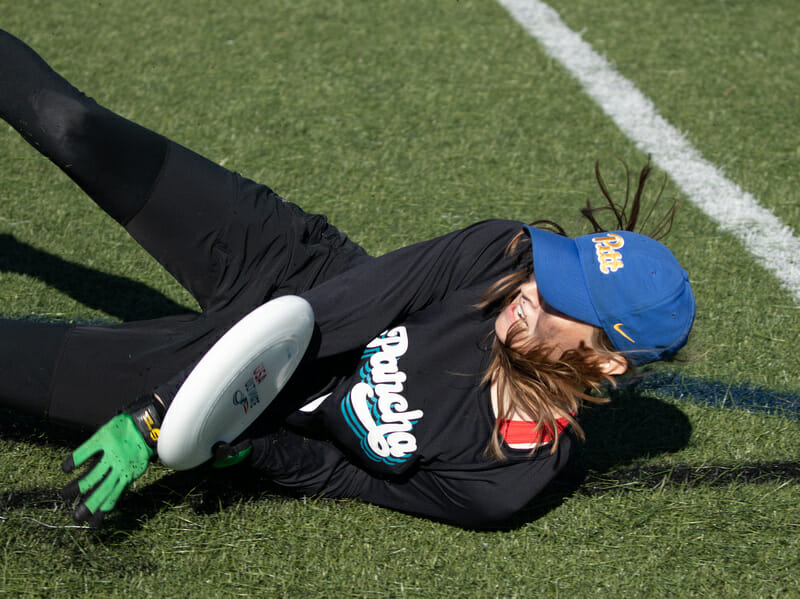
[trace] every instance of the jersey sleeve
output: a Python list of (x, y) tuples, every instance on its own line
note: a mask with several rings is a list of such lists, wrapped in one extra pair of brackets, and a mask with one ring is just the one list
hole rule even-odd
[(376, 505), (465, 527), (480, 527), (498, 523), (508, 519), (529, 504), (566, 465), (571, 443), (568, 436), (564, 435), (557, 451), (551, 455), (547, 446), (523, 460), (487, 463), (483, 468), (463, 470), (431, 470), (421, 469), (401, 478), (383, 478), (375, 476), (348, 461), (345, 455), (329, 442), (306, 438), (291, 432), (283, 431), (277, 435), (256, 440), (253, 464), (279, 486), (306, 494), (334, 498), (357, 498)]
[[(434, 239), (407, 246), (379, 257), (366, 260), (303, 293), (312, 306), (315, 315), (316, 335), (307, 359), (325, 358), (353, 350), (360, 350), (376, 336), (411, 313), (424, 308), (458, 290), (479, 283), (488, 286), (507, 272), (511, 259), (505, 256), (506, 247), (512, 237), (522, 229), (522, 223), (508, 220), (487, 220)], [(193, 365), (153, 390), (168, 407)]]
[(402, 248), (379, 257), (365, 261), (304, 293), (313, 308), (319, 335), (319, 344), (316, 357), (321, 358), (362, 347), (376, 335), (415, 311), (423, 309), (454, 291), (479, 283), (492, 284), (507, 268), (509, 259), (504, 256), (506, 247), (512, 236), (521, 230), (521, 222), (495, 220), (482, 222), (444, 236)]

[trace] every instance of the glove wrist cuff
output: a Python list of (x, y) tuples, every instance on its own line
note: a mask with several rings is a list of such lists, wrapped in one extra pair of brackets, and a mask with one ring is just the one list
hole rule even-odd
[(142, 396), (125, 408), (125, 413), (129, 414), (145, 442), (155, 453), (161, 426), (166, 411), (159, 401), (152, 394)]

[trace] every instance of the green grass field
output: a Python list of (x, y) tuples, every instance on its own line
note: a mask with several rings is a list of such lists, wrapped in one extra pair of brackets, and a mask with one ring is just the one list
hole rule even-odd
[[(503, 530), (468, 531), (352, 501), (289, 498), (236, 473), (175, 473), (155, 465), (126, 496), (101, 531), (76, 527), (57, 491), (67, 480), (58, 466), (79, 437), (0, 412), (0, 593), (16, 596), (559, 597), (800, 597), (800, 386), (796, 354), (800, 329), (797, 301), (737, 242), (686, 201), (667, 243), (691, 273), (699, 312), (685, 364), (653, 367), (639, 384), (627, 384), (586, 416), (587, 439), (563, 480), (516, 521)], [(490, 217), (558, 220), (574, 234), (585, 232), (577, 210), (587, 197), (598, 198), (591, 170), (599, 158), (615, 191), (624, 185), (616, 157), (637, 168), (647, 160), (567, 73), (494, 1), (193, 0), (84, 3), (0, 0), (1, 27), (26, 40), (73, 83), (112, 109), (262, 183), (310, 211), (321, 212), (375, 254)], [(797, 120), (800, 17), (793, 2), (690, 1), (551, 0), (565, 22), (633, 82), (703, 155), (795, 231), (800, 230), (800, 126)], [(190, 296), (61, 173), (4, 124), (0, 126), (0, 312), (4, 317), (102, 321), (142, 318), (194, 307)], [(669, 180), (665, 195), (682, 197)]]

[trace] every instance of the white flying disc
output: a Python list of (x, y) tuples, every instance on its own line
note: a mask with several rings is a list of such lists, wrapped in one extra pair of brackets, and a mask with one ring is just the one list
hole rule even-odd
[(287, 382), (300, 362), (311, 338), (314, 321), (312, 308), (307, 301), (297, 296), (283, 296), (260, 306), (239, 321), (214, 344), (198, 363), (178, 391), (163, 420), (157, 444), (157, 454), (165, 465), (176, 470), (187, 470), (211, 459), (213, 446), (219, 441), (230, 442), (237, 438), (267, 407)]

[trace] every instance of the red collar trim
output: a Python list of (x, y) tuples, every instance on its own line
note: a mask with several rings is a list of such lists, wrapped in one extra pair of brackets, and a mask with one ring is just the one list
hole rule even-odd
[[(537, 423), (530, 421), (501, 419), (499, 431), (507, 444), (511, 445), (520, 444), (549, 443), (553, 441), (554, 436), (550, 427), (546, 426), (537, 431), (536, 429)], [(561, 433), (569, 425), (569, 421), (565, 418), (557, 418), (557, 425), (558, 433)]]

